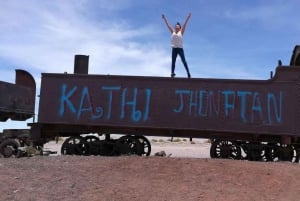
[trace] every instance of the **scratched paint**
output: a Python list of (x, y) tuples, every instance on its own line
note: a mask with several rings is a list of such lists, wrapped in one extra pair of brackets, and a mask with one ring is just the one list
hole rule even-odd
[[(283, 123), (283, 107), (284, 94), (282, 91), (274, 92), (264, 92), (244, 90), (207, 90), (201, 89), (197, 90), (185, 89), (174, 89), (174, 91), (167, 91), (170, 96), (160, 97), (156, 97), (155, 90), (150, 88), (128, 87), (122, 87), (118, 85), (106, 85), (97, 87), (97, 91), (91, 92), (88, 86), (69, 86), (66, 84), (61, 84), (60, 92), (58, 114), (60, 118), (64, 117), (66, 113), (71, 113), (78, 121), (86, 117), (95, 122), (100, 120), (113, 121), (116, 119), (123, 120), (127, 120), (131, 122), (147, 122), (151, 116), (151, 111), (160, 108), (164, 105), (172, 104), (169, 111), (164, 110), (166, 116), (171, 115), (179, 115), (183, 118), (187, 117), (198, 119), (224, 119), (230, 121), (237, 121), (246, 124), (279, 125)], [(95, 99), (98, 93), (101, 94), (101, 98)], [(166, 97), (171, 99), (176, 101), (169, 101)]]
[[(259, 123), (268, 125), (281, 124), (283, 120), (282, 119), (283, 91), (280, 91), (275, 93), (271, 92), (264, 93), (249, 91), (220, 90), (219, 91), (197, 90), (179, 89), (181, 90), (175, 90), (176, 97), (177, 95), (178, 105), (172, 110), (176, 113), (184, 113), (188, 110), (188, 115), (193, 116), (196, 118), (209, 118), (216, 117), (224, 119), (230, 119), (234, 117), (238, 114), (238, 120), (243, 123)], [(221, 108), (223, 108), (225, 112), (221, 113)]]
[[(118, 118), (122, 120), (129, 117), (132, 122), (136, 122), (147, 121), (149, 117), (150, 105), (151, 89), (145, 89), (141, 90), (137, 88), (122, 88), (119, 86), (105, 86), (99, 87), (99, 91), (106, 94), (101, 98), (102, 102), (100, 106), (97, 100), (92, 100), (93, 93), (92, 95), (89, 89), (86, 85), (80, 89), (79, 87), (75, 86), (69, 87), (64, 83), (61, 88), (60, 104), (58, 113), (62, 118), (65, 114), (66, 110), (67, 110), (74, 114), (79, 121), (83, 113), (88, 113), (91, 120), (105, 119), (109, 120), (113, 118), (112, 114), (114, 109), (113, 106), (114, 96), (121, 96), (121, 100), (119, 104)], [(143, 109), (138, 109), (137, 107), (139, 100), (143, 95), (146, 101), (143, 104)], [(74, 100), (74, 96), (78, 93), (81, 94), (79, 98), (79, 105), (75, 105), (76, 100)], [(130, 108), (129, 115), (126, 112), (128, 108)]]

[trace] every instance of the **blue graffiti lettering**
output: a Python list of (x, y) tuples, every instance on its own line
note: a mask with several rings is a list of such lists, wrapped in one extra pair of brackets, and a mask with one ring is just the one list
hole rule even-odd
[(146, 97), (146, 101), (144, 111), (145, 111), (144, 113), (143, 120), (146, 121), (147, 121), (149, 117), (150, 105), (151, 90), (149, 89), (145, 89)]
[[(224, 108), (225, 106), (225, 116), (228, 117), (229, 115), (229, 109), (232, 109), (234, 112), (235, 106), (235, 92), (230, 90), (225, 90), (227, 91), (223, 91), (222, 94), (224, 95), (225, 99)], [(232, 100), (230, 103), (230, 96), (232, 96), (231, 99)]]
[[(265, 94), (263, 93), (247, 91), (243, 91), (225, 90), (221, 91), (195, 90), (179, 89), (175, 91), (175, 95), (178, 97), (179, 105), (173, 109), (173, 112), (178, 113), (185, 113), (190, 116), (210, 118), (214, 117), (219, 118), (223, 118), (235, 120), (239, 120), (244, 123), (278, 124), (282, 123), (282, 92), (279, 93), (279, 97), (272, 93)], [(220, 113), (220, 108), (224, 108), (224, 113)]]
[(65, 112), (65, 103), (68, 109), (69, 108), (72, 113), (76, 113), (76, 110), (73, 104), (70, 100), (70, 99), (77, 89), (77, 88), (75, 85), (68, 93), (66, 92), (67, 88), (66, 84), (63, 84), (61, 88), (60, 104), (59, 113), (60, 116), (63, 116)]
[(177, 90), (176, 89), (175, 94), (178, 94), (180, 98), (180, 103), (178, 108), (173, 110), (174, 112), (179, 113), (183, 111), (184, 105), (184, 101), (183, 96), (184, 94), (188, 94), (189, 96), (190, 92), (189, 90)]
[(208, 114), (207, 106), (205, 111), (204, 108), (205, 110), (204, 103), (204, 98), (207, 97), (208, 99), (207, 93), (208, 92), (204, 90), (200, 90), (199, 93), (199, 100), (198, 115), (204, 117), (206, 117)]
[(106, 117), (106, 119), (110, 119), (111, 117), (112, 107), (113, 95), (113, 91), (118, 91), (122, 88), (119, 86), (104, 86), (103, 85), (102, 90), (108, 91), (109, 95), (108, 96), (108, 111)]
[(250, 96), (252, 93), (248, 91), (239, 91), (238, 90), (237, 95), (240, 98), (241, 102), (240, 112), (240, 116), (243, 122), (245, 123), (247, 122), (246, 113), (247, 97), (248, 94)]
[[(58, 112), (60, 117), (64, 116), (67, 109), (69, 109), (77, 120), (87, 117), (82, 114), (89, 114), (89, 119), (94, 120), (104, 118), (107, 120), (111, 120), (114, 111), (118, 111), (117, 115), (122, 119), (126, 119), (126, 112), (128, 112), (128, 107), (131, 106), (130, 115), (130, 119), (134, 122), (147, 121), (149, 117), (150, 111), (151, 93), (152, 95), (151, 89), (140, 90), (137, 88), (130, 89), (126, 88), (123, 89), (119, 86), (102, 86), (99, 90), (100, 94), (90, 94), (88, 86), (84, 86), (80, 89), (76, 86), (71, 87), (68, 91), (67, 85), (63, 84), (61, 87), (61, 94), (59, 98), (60, 103)], [(99, 99), (98, 96), (103, 93), (107, 93), (107, 99), (105, 95)], [(121, 97), (121, 101), (119, 98), (116, 98), (117, 102), (114, 100), (114, 96)], [(138, 103), (138, 97), (146, 101), (139, 101), (139, 106)], [(140, 95), (143, 91), (145, 95)], [(132, 94), (132, 98), (127, 98)], [(81, 93), (75, 93), (79, 91)]]
[[(273, 123), (272, 118), (272, 111), (274, 111), (275, 115), (276, 124), (277, 123), (281, 123), (282, 121), (282, 102), (283, 96), (281, 91), (279, 94), (279, 104), (276, 100), (276, 98), (274, 94), (273, 93), (269, 93), (267, 94), (268, 110), (268, 124), (272, 125), (271, 124)], [(273, 106), (273, 110), (271, 110), (271, 103)]]
[[(88, 91), (88, 88), (86, 87), (84, 87), (82, 91), (82, 93), (79, 107), (77, 115), (77, 119), (79, 119), (82, 112), (88, 111), (91, 112), (92, 110), (91, 102), (90, 99)], [(85, 101), (86, 100), (87, 100), (87, 104), (88, 106), (84, 108), (83, 106)]]
[[(96, 107), (95, 110), (96, 113), (93, 113), (93, 106), (91, 102), (90, 93), (89, 95), (88, 87), (83, 87), (83, 88), (80, 101), (79, 107), (77, 115), (77, 119), (80, 119), (81, 113), (84, 112), (90, 112), (91, 116), (91, 119), (97, 119), (102, 117), (103, 115), (103, 108), (101, 107)], [(84, 108), (84, 104), (85, 102), (87, 106), (85, 107)]]
[[(218, 116), (219, 114), (220, 107), (220, 103), (221, 97), (220, 99), (221, 93), (221, 91), (218, 91), (217, 94), (217, 98), (216, 98), (215, 99), (215, 95), (213, 91), (210, 91), (206, 93), (208, 94), (207, 98), (207, 103), (208, 101), (207, 108), (208, 114), (212, 116), (213, 115)], [(215, 100), (217, 99), (217, 101)]]
[(255, 113), (259, 113), (258, 114), (260, 118), (259, 121), (262, 121), (263, 119), (263, 114), (262, 107), (260, 99), (260, 94), (257, 92), (256, 91), (253, 95), (252, 107), (251, 108), (252, 113), (251, 122), (253, 123), (255, 120)]
[(190, 98), (189, 105), (189, 114), (190, 114), (194, 113), (196, 117), (196, 113), (191, 111), (194, 111), (192, 110), (197, 111), (198, 106), (198, 102), (197, 97), (198, 99), (197, 95), (197, 91), (193, 92), (194, 91), (190, 91), (190, 96), (189, 100)]
[(134, 88), (133, 93), (133, 100), (131, 101), (126, 101), (127, 88), (125, 88), (122, 93), (121, 112), (120, 117), (122, 120), (125, 116), (125, 106), (128, 105), (128, 106), (132, 106), (132, 111), (131, 116), (133, 121), (139, 121), (142, 115), (140, 110), (136, 110), (136, 106), (137, 102), (136, 97), (137, 99), (137, 88)]

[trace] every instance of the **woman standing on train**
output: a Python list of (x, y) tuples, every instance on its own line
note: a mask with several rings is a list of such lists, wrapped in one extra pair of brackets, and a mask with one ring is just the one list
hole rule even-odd
[(191, 16), (191, 13), (189, 13), (182, 27), (182, 29), (179, 22), (177, 22), (174, 28), (174, 29), (171, 27), (166, 18), (165, 15), (162, 15), (162, 17), (166, 24), (168, 28), (172, 35), (171, 36), (172, 56), (171, 75), (171, 77), (175, 77), (175, 64), (178, 53), (181, 58), (183, 64), (186, 70), (188, 78), (190, 78), (191, 77), (187, 63), (185, 57), (183, 47), (183, 36), (185, 32), (186, 26)]

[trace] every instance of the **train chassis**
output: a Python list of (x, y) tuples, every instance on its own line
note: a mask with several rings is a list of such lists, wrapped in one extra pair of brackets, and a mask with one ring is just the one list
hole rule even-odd
[(298, 163), (300, 156), (300, 145), (296, 144), (289, 145), (277, 143), (266, 143), (256, 142), (238, 141), (220, 140), (214, 139), (211, 143), (210, 154), (211, 158), (218, 158), (229, 159), (242, 160), (259, 161), (263, 161), (267, 162), (272, 161), (288, 161)]
[[(106, 139), (102, 140), (98, 137), (94, 135), (80, 136), (76, 136), (68, 137), (63, 143), (61, 147), (61, 155), (83, 155), (87, 156), (90, 155), (113, 156), (128, 155), (149, 156), (151, 152), (151, 145), (149, 141), (146, 137), (142, 136), (124, 135), (117, 139), (112, 139), (109, 134), (104, 134)], [(6, 130), (4, 137), (0, 141), (0, 154), (4, 157), (20, 157), (38, 155), (43, 155), (56, 154), (56, 152), (43, 150), (43, 146), (32, 142), (28, 134), (29, 130), (25, 129), (17, 130), (19, 129), (13, 129), (11, 130)]]
[[(61, 155), (83, 155), (87, 156), (89, 155), (112, 156), (129, 155), (150, 156), (151, 152), (151, 145), (148, 139), (141, 135), (124, 135), (117, 139), (112, 139), (109, 134), (104, 134), (105, 139), (100, 139), (100, 137), (94, 135), (76, 136), (68, 137), (63, 143), (61, 147)], [(289, 145), (277, 143), (269, 143), (240, 141), (236, 141), (213, 139), (211, 142), (210, 154), (211, 158), (233, 159), (238, 160), (261, 161), (267, 162), (272, 161), (288, 161), (298, 163), (300, 156), (300, 148), (299, 144), (295, 144)], [(47, 151), (43, 151), (43, 147), (35, 145), (30, 141), (28, 130), (24, 129), (19, 130), (15, 129), (16, 130), (8, 130), (8, 134), (3, 135), (6, 136), (0, 140), (0, 153), (5, 157), (20, 157), (38, 155), (43, 155), (54, 154), (57, 152)]]
[(105, 134), (105, 139), (100, 141), (100, 138), (96, 136), (92, 135), (88, 135), (84, 137), (79, 136), (75, 136), (67, 138), (63, 143), (61, 149), (61, 155), (92, 155), (111, 156), (130, 155), (149, 156), (151, 152), (151, 145), (149, 141), (146, 137), (142, 136), (125, 135), (117, 139), (112, 139), (109, 134)]
[[(36, 155), (41, 155), (43, 154), (43, 150), (42, 146), (37, 146), (33, 144), (30, 138), (30, 130), (28, 129), (5, 129), (3, 133), (0, 133), (1, 138), (0, 139), (0, 155), (1, 155), (6, 158), (13, 157), (18, 157), (16, 158), (22, 157)], [(55, 153), (53, 152), (48, 152), (51, 153)]]

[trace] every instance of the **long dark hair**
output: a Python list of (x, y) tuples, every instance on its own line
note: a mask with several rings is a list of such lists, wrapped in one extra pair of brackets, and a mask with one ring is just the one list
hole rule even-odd
[(177, 26), (178, 24), (181, 30), (181, 25), (178, 21), (176, 24)]

